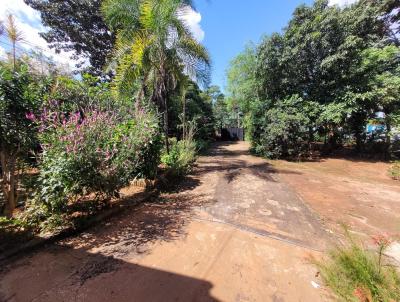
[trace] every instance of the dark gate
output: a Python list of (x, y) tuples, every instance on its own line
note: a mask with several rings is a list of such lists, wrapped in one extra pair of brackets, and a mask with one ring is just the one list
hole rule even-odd
[(230, 127), (232, 128), (223, 128), (221, 132), (221, 139), (225, 141), (243, 141), (245, 140), (245, 136), (244, 129), (242, 128)]

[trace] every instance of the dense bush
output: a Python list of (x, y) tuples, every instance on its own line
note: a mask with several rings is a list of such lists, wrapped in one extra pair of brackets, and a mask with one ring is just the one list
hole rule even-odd
[[(333, 152), (344, 146), (358, 153), (371, 152), (376, 154), (383, 153), (387, 158), (392, 152), (390, 131), (398, 125), (393, 117), (400, 110), (400, 50), (398, 40), (393, 34), (393, 28), (397, 28), (396, 10), (398, 1), (353, 1), (354, 5), (344, 6), (330, 5), (329, 0), (321, 0), (309, 5), (302, 5), (296, 8), (287, 26), (280, 32), (263, 37), (261, 43), (255, 46), (249, 45), (231, 61), (227, 74), (227, 87), (230, 110), (238, 111), (237, 118), (246, 131), (255, 134), (253, 144), (262, 155), (276, 157), (302, 155), (304, 146), (301, 142), (306, 129), (310, 129), (309, 143), (323, 144), (323, 152)], [(307, 102), (314, 103), (321, 114), (310, 116), (310, 123), (297, 126), (302, 120), (302, 109), (297, 107), (298, 113), (289, 112), (285, 114), (286, 108), (282, 107), (282, 101), (297, 94)], [(366, 140), (366, 128), (369, 120), (375, 117), (379, 111), (381, 118), (380, 124), (385, 126), (381, 146)], [(215, 102), (215, 112), (221, 128), (228, 116), (224, 104)], [(248, 118), (261, 115), (265, 123)], [(262, 103), (262, 111), (258, 110), (258, 103)], [(278, 114), (283, 122), (275, 118)], [(284, 128), (286, 122), (288, 127)]]
[(42, 143), (43, 153), (40, 160), (39, 191), (36, 197), (36, 201), (44, 204), (50, 212), (62, 212), (68, 204), (83, 195), (93, 194), (109, 197), (114, 196), (120, 188), (128, 184), (130, 180), (139, 177), (154, 177), (157, 169), (160, 147), (160, 141), (157, 117), (151, 113), (143, 111), (134, 115), (119, 116), (114, 113), (106, 112), (89, 111), (82, 113), (76, 113), (68, 117), (58, 112), (45, 111), (40, 119), (41, 129), (40, 139)]
[(196, 158), (197, 153), (196, 142), (192, 140), (183, 140), (179, 141), (173, 140), (169, 153), (164, 152), (161, 158), (161, 162), (166, 165), (169, 169), (170, 173), (174, 176), (181, 176), (189, 172)]
[(294, 96), (289, 99), (277, 103), (272, 108), (268, 109), (268, 104), (259, 102), (253, 112), (252, 143), (252, 147), (254, 152), (260, 155), (270, 158), (295, 157), (300, 156), (307, 151), (310, 138), (313, 134), (313, 127), (310, 123), (310, 116), (315, 114), (315, 106), (305, 102), (297, 96)]
[(71, 112), (88, 108), (96, 108), (105, 111), (115, 109), (115, 100), (113, 99), (109, 88), (110, 84), (106, 82), (101, 82), (99, 78), (83, 73), (81, 81), (67, 76), (58, 76), (53, 79), (53, 86), (51, 91), (43, 102), (48, 106), (51, 106), (54, 101), (57, 101), (57, 110), (63, 112)]
[(30, 112), (37, 110), (40, 105), (39, 101), (48, 88), (48, 81), (46, 77), (42, 77), (36, 76), (30, 73), (27, 65), (19, 64), (15, 67), (5, 63), (0, 63), (0, 174), (1, 178), (0, 182), (1, 192), (5, 202), (4, 214), (11, 216), (14, 209), (17, 206), (20, 180), (22, 175), (21, 171), (28, 161), (32, 150), (37, 143), (36, 135), (37, 131), (32, 122), (25, 116)]

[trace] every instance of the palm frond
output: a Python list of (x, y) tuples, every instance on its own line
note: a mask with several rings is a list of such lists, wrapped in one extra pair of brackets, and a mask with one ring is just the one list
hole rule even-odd
[(111, 0), (105, 0), (102, 5), (101, 9), (106, 23), (114, 31), (122, 29), (125, 31), (129, 30), (131, 31), (138, 27), (139, 23), (140, 10), (140, 6), (141, 0), (117, 0), (119, 1)]
[(116, 69), (115, 90), (118, 94), (124, 92), (124, 86), (139, 79), (143, 81), (142, 85), (148, 86), (154, 100), (160, 101), (164, 94), (162, 89), (175, 89), (179, 80), (188, 75), (193, 79), (204, 82), (209, 78), (210, 64), (210, 58), (206, 49), (199, 42), (194, 39), (190, 30), (181, 17), (189, 7), (193, 7), (192, 1), (180, 0), (105, 0), (102, 9), (106, 21), (112, 29), (117, 30), (117, 41), (111, 62)]
[(203, 61), (206, 65), (211, 65), (211, 60), (208, 52), (205, 47), (198, 42), (193, 38), (189, 37), (184, 37), (186, 38), (181, 38), (178, 43), (177, 47), (181, 53), (185, 53), (185, 55), (194, 59)]

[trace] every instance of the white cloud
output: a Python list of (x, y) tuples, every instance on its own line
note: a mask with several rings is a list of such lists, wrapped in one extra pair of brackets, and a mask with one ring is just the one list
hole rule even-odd
[(40, 14), (29, 6), (25, 4), (23, 0), (1, 0), (2, 4), (0, 7), (0, 20), (5, 20), (8, 14), (14, 15), (18, 29), (22, 32), (23, 41), (19, 43), (18, 47), (23, 48), (27, 51), (34, 49), (39, 49), (47, 56), (52, 58), (57, 63), (68, 67), (72, 69), (74, 68), (74, 63), (70, 58), (71, 53), (62, 52), (58, 55), (54, 49), (49, 49), (47, 42), (38, 34), (41, 32), (46, 30), (41, 23)]
[[(40, 13), (25, 4), (23, 0), (1, 0), (0, 11), (0, 20), (5, 20), (8, 14), (14, 15), (16, 20), (16, 25), (23, 34), (24, 42), (20, 42), (19, 47), (28, 51), (32, 49), (40, 49), (47, 56), (52, 58), (56, 63), (69, 66), (69, 68), (74, 69), (74, 62), (70, 59), (71, 53), (63, 52), (57, 54), (54, 49), (50, 49), (47, 43), (39, 34), (47, 29), (41, 24)], [(205, 34), (201, 27), (200, 23), (202, 18), (201, 14), (195, 11), (191, 7), (187, 7), (180, 12), (180, 18), (185, 21), (186, 25), (190, 28), (194, 36), (199, 41), (203, 41)], [(4, 42), (8, 43), (3, 36), (0, 41), (4, 47)], [(8, 47), (0, 49), (0, 54), (3, 54)]]
[(38, 20), (40, 20), (40, 14), (29, 6), (24, 3), (23, 0), (1, 0), (2, 2), (2, 7), (0, 7), (0, 17), (4, 18), (8, 13), (12, 13), (13, 14), (19, 19), (26, 19), (34, 22)]
[(205, 37), (205, 33), (200, 24), (202, 17), (200, 13), (193, 10), (191, 7), (187, 6), (180, 13), (180, 17), (186, 24), (189, 27), (192, 32), (194, 36), (198, 41), (202, 41)]
[(342, 7), (345, 6), (352, 4), (358, 1), (359, 0), (329, 0), (329, 5), (337, 5)]
[(7, 56), (6, 51), (1, 45), (0, 47), (0, 58), (6, 58)]

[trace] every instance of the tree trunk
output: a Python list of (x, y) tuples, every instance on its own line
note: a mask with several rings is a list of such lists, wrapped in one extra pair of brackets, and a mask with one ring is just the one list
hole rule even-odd
[(135, 113), (138, 113), (140, 109), (141, 106), (140, 106), (142, 98), (143, 98), (143, 89), (141, 89), (137, 97), (135, 104)]
[(13, 70), (15, 73), (16, 67), (16, 44), (14, 40), (12, 44), (13, 52)]
[(164, 125), (165, 143), (167, 154), (169, 154), (170, 150), (168, 135), (169, 133), (169, 126), (168, 107), (168, 94), (167, 92), (165, 82), (164, 85), (163, 83), (164, 87), (162, 94), (163, 99), (164, 115)]
[(184, 89), (182, 94), (183, 110), (183, 116), (182, 120), (183, 126), (183, 139), (185, 140), (187, 136), (186, 125), (186, 89)]
[(161, 63), (161, 67), (159, 71), (159, 86), (158, 84), (156, 95), (158, 99), (160, 107), (162, 107), (163, 113), (163, 124), (165, 139), (165, 145), (167, 153), (169, 155), (170, 151), (168, 136), (169, 125), (168, 118), (168, 102), (167, 79), (164, 64), (165, 61), (162, 58)]
[(307, 151), (311, 152), (312, 150), (312, 144), (314, 141), (314, 131), (312, 127), (309, 127), (308, 136), (308, 148), (309, 150)]
[(391, 157), (391, 138), (390, 134), (391, 130), (391, 125), (389, 121), (386, 121), (386, 142), (385, 159), (389, 160)]
[(362, 132), (361, 134), (358, 130), (355, 134), (356, 140), (356, 151), (357, 153), (361, 153), (362, 149)]
[(2, 178), (1, 188), (5, 202), (5, 207), (4, 214), (8, 217), (12, 217), (12, 215), (17, 203), (17, 199), (18, 179), (15, 174), (16, 170), (16, 157), (12, 155), (8, 155), (5, 151), (1, 151), (0, 154)]
[(167, 102), (165, 99), (164, 118), (164, 128), (165, 140), (165, 144), (167, 153), (168, 155), (170, 150), (169, 146), (168, 131), (168, 111)]
[(145, 95), (145, 91), (146, 83), (148, 78), (148, 74), (145, 74), (144, 77), (143, 82), (139, 91), (138, 96), (137, 94), (137, 99), (135, 103), (135, 111), (137, 112), (141, 109), (143, 98), (144, 100)]

